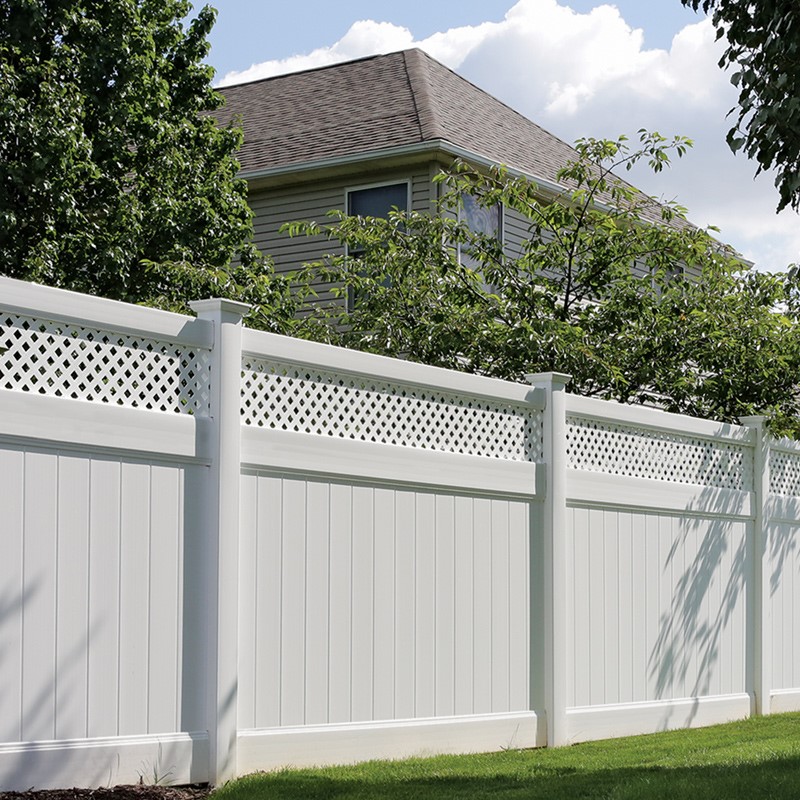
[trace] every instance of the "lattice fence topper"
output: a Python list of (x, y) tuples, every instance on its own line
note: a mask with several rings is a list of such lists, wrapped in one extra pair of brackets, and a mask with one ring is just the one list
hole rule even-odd
[(753, 481), (753, 458), (750, 449), (737, 444), (651, 430), (616, 423), (569, 417), (567, 428), (567, 449), (569, 466), (575, 469), (676, 483), (690, 484), (741, 490), (751, 490)]
[(209, 401), (209, 371), (210, 351), (162, 342), (132, 335), (114, 333), (68, 323), (48, 321), (7, 313), (0, 313), (0, 388), (169, 412), (206, 414)]
[(243, 361), (242, 422), (247, 425), (379, 443), (520, 461), (542, 461), (542, 415), (540, 411), (513, 404), (456, 395), (439, 390), (406, 386), (355, 376), (337, 375), (311, 368), (281, 364), (246, 357)]
[(770, 486), (769, 491), (774, 494), (786, 496), (800, 496), (800, 452), (788, 452), (774, 448), (770, 450), (769, 467)]

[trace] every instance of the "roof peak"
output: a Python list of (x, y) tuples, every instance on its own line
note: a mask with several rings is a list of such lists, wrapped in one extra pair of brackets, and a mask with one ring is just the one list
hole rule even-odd
[(221, 91), (227, 103), (215, 113), (221, 125), (241, 119), (246, 137), (239, 157), (244, 171), (253, 172), (342, 158), (353, 159), (361, 155), (435, 142), (446, 142), (486, 162), (504, 164), (537, 180), (555, 181), (559, 169), (576, 155), (572, 147), (445, 65), (420, 48), (406, 49), (225, 87)]

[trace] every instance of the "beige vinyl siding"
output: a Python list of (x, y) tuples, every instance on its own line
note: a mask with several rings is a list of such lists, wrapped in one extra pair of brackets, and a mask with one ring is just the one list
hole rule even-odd
[(412, 170), (356, 175), (327, 182), (309, 183), (278, 188), (252, 191), (249, 199), (254, 216), (255, 244), (261, 252), (271, 256), (278, 272), (292, 271), (306, 262), (317, 260), (328, 254), (342, 254), (342, 249), (336, 241), (321, 237), (290, 237), (279, 230), (284, 224), (299, 220), (309, 220), (324, 223), (328, 221), (327, 212), (333, 209), (344, 210), (347, 189), (394, 181), (410, 181), (412, 210), (426, 211), (431, 209), (430, 170), (426, 164)]
[(343, 193), (340, 186), (316, 184), (258, 191), (251, 193), (250, 203), (254, 216), (254, 242), (261, 252), (272, 257), (278, 272), (284, 272), (298, 268), (302, 263), (320, 258), (328, 252), (337, 252), (336, 243), (322, 237), (310, 237), (300, 236), (293, 238), (279, 230), (283, 225), (292, 221), (303, 220), (325, 223), (328, 210), (343, 208)]
[(503, 231), (504, 251), (507, 257), (514, 259), (518, 258), (524, 253), (525, 243), (530, 237), (529, 231), (530, 221), (516, 210), (504, 206), (503, 213)]

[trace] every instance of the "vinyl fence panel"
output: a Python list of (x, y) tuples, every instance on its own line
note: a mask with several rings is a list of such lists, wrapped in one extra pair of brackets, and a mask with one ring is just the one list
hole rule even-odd
[(705, 724), (800, 707), (800, 445), (770, 438), (760, 417), (732, 426), (565, 394), (569, 375), (534, 375), (523, 385), (242, 329), (243, 305), (215, 299), (192, 304), (198, 318), (145, 309), (0, 277), (0, 790), (149, 782), (220, 782), (250, 771), (292, 765), (548, 745)]

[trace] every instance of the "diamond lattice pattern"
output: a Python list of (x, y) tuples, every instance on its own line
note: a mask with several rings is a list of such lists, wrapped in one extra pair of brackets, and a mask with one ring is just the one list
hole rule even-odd
[(0, 388), (169, 412), (207, 414), (209, 399), (209, 373), (210, 351), (84, 327), (67, 323), (47, 321), (11, 314), (1, 314), (0, 319)]
[(753, 473), (752, 454), (748, 448), (734, 444), (616, 424), (568, 417), (567, 448), (569, 466), (575, 469), (670, 482), (742, 490), (752, 489)]
[(460, 396), (436, 390), (392, 384), (355, 376), (337, 375), (307, 368), (245, 358), (243, 362), (242, 422), (247, 425), (387, 444), (520, 461), (542, 461), (542, 413), (522, 406)]
[(789, 452), (773, 449), (770, 452), (769, 466), (770, 470), (770, 493), (785, 496), (800, 496), (800, 453)]

